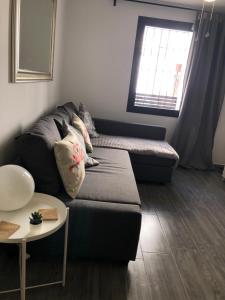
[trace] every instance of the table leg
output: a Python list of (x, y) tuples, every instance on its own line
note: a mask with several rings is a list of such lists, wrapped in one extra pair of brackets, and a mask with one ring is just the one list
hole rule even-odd
[(19, 245), (18, 243), (19, 249), (19, 276), (21, 282), (21, 271), (22, 257), (22, 243), (20, 243)]
[(20, 257), (20, 284), (21, 296), (21, 300), (25, 300), (26, 286), (26, 241), (27, 240), (23, 239), (21, 244)]
[(66, 279), (67, 260), (67, 256), (68, 240), (68, 233), (69, 217), (69, 208), (67, 208), (67, 216), (65, 226), (64, 243), (64, 250), (63, 263), (63, 267), (62, 282), (62, 286), (65, 287)]

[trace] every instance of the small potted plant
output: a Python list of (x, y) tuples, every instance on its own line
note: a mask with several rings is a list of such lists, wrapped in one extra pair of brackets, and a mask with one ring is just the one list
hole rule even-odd
[(31, 217), (29, 218), (30, 220), (30, 224), (34, 225), (38, 225), (42, 223), (42, 216), (38, 211), (34, 211), (36, 212), (31, 213)]

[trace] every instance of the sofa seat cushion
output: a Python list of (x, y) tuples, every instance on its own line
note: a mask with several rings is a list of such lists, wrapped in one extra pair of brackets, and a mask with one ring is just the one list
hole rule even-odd
[[(78, 194), (76, 198), (85, 200), (106, 202), (115, 203), (131, 204), (140, 205), (140, 200), (128, 152), (123, 150), (110, 149), (102, 148), (94, 148), (93, 152), (92, 157), (98, 160), (100, 164), (89, 169), (86, 169), (86, 175), (84, 181)], [(65, 201), (69, 200), (67, 196), (58, 194), (60, 195), (57, 196)]]
[(137, 138), (129, 137), (118, 136), (102, 135), (102, 134), (97, 138), (93, 138), (92, 141), (93, 146), (97, 147), (101, 147), (126, 150), (130, 153), (142, 155), (149, 155), (157, 157), (171, 159), (177, 161), (180, 159), (177, 153), (166, 141)]

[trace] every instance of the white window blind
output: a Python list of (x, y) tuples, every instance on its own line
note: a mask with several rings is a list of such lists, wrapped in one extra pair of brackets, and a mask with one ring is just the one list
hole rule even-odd
[(171, 110), (179, 110), (181, 104), (181, 100), (184, 77), (193, 33), (189, 31), (185, 31), (172, 29), (162, 28), (149, 26), (145, 26), (144, 35), (141, 51), (141, 55), (139, 67), (134, 106), (139, 107), (144, 107)]

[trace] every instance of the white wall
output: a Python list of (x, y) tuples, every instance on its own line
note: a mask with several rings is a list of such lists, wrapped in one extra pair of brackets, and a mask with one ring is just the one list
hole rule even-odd
[(9, 40), (10, 30), (9, 26), (10, 18), (10, 0), (0, 0), (0, 35), (1, 39), (0, 48), (0, 164), (8, 162), (11, 158), (13, 154), (13, 141), (15, 136), (19, 134), (41, 115), (53, 107), (59, 101), (61, 88), (60, 84), (61, 68), (61, 61), (63, 44), (61, 40), (63, 34), (62, 30), (63, 18), (65, 7), (65, 0), (58, 0), (57, 26), (56, 33), (56, 43), (54, 77), (54, 82), (21, 83), (15, 84), (9, 83)]
[[(74, 101), (83, 101), (88, 104), (90, 111), (97, 117), (159, 125), (163, 126), (167, 128), (167, 139), (170, 140), (177, 122), (176, 118), (146, 115), (126, 112), (128, 94), (134, 47), (138, 16), (145, 16), (191, 22), (195, 20), (195, 13), (184, 10), (178, 10), (147, 5), (137, 4), (119, 0), (117, 8), (112, 6), (113, 0), (97, 0), (93, 1), (87, 0), (67, 0), (66, 21), (66, 33), (64, 39), (65, 50), (64, 55), (63, 84), (63, 99), (74, 99)], [(225, 104), (221, 115), (215, 139), (214, 154), (213, 152), (214, 163), (225, 165)]]
[(170, 137), (176, 123), (176, 118), (163, 117), (131, 113), (127, 113), (126, 110), (132, 63), (138, 16), (146, 16), (162, 18), (166, 18), (183, 21), (195, 21), (195, 15), (193, 12), (132, 3), (124, 1), (118, 1), (118, 6), (113, 7), (113, 0), (97, 0), (93, 1), (87, 0), (67, 0), (67, 5), (65, 46), (63, 86), (63, 99), (73, 99), (87, 103), (90, 110), (95, 116), (105, 118), (128, 121), (159, 125), (165, 126)]

